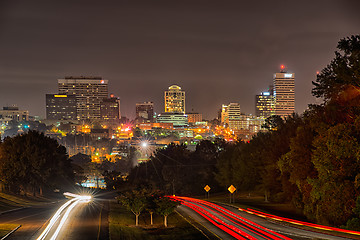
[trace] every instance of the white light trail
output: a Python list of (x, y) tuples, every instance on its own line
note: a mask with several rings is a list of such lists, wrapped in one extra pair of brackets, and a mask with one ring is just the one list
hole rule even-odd
[(59, 233), (61, 229), (69, 215), (71, 211), (81, 200), (76, 200), (78, 201), (73, 202), (67, 209), (58, 226), (55, 232), (51, 238), (51, 240), (55, 240)]
[[(63, 216), (54, 234), (52, 235), (51, 240), (55, 240), (61, 229), (68, 217), (71, 211), (78, 203), (83, 202), (87, 202), (91, 201), (92, 196), (86, 195), (79, 195), (71, 193), (66, 192), (64, 195), (72, 198), (62, 205), (53, 216), (50, 221), (48, 225), (45, 229), (37, 239), (38, 240), (43, 240), (46, 238), (50, 231), (54, 226), (57, 222), (61, 215), (62, 213), (63, 215)], [(63, 214), (63, 213), (66, 208), (67, 208), (66, 212)]]

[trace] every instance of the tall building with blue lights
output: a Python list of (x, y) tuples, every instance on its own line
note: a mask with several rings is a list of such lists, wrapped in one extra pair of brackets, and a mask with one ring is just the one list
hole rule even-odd
[(271, 117), (269, 116), (275, 115), (275, 98), (274, 93), (273, 86), (270, 86), (268, 90), (268, 91), (261, 92), (259, 95), (256, 95), (255, 104), (256, 110), (255, 108), (255, 113), (257, 117), (266, 118)]

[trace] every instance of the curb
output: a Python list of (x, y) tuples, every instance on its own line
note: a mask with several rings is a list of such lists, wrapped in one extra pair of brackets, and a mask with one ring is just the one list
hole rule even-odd
[(18, 226), (11, 231), (3, 237), (0, 239), (2, 240), (6, 239), (8, 237), (13, 233), (19, 229), (22, 225), (20, 225)]
[[(6, 211), (0, 212), (0, 216), (1, 215), (17, 211), (25, 209), (35, 207), (39, 205), (31, 205), (29, 206), (23, 207), (12, 209)], [(59, 201), (47, 202), (43, 205), (55, 204), (64, 200), (57, 200)]]
[(1, 215), (13, 212), (28, 208), (30, 207), (20, 207), (22, 208), (17, 208), (5, 211), (1, 212), (0, 211), (0, 215)]

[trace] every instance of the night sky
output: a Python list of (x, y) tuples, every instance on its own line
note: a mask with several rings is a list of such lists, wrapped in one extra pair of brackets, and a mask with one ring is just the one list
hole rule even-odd
[(157, 112), (162, 112), (164, 108), (163, 92), (172, 84), (179, 84), (186, 92), (186, 111), (201, 112), (207, 120), (214, 118), (223, 103), (240, 102), (242, 112), (255, 113), (255, 95), (267, 89), (272, 82), (273, 75), (282, 63), (287, 66), (289, 72), (294, 72), (296, 77), (296, 111), (302, 113), (309, 103), (317, 102), (311, 95), (312, 83), (318, 70), (323, 69), (334, 56), (337, 43), (341, 38), (360, 33), (360, 5), (358, 0), (326, 0), (298, 1), (294, 0), (232, 1), (222, 0), (216, 1), (184, 0), (144, 1), (71, 0), (45, 1), (31, 0), (0, 0), (0, 107), (15, 104), (24, 110), (29, 110), (31, 115), (45, 116), (45, 93), (57, 93), (57, 79), (66, 76), (101, 76), (109, 81), (109, 92), (120, 97), (122, 115), (134, 119), (136, 102), (153, 101)]

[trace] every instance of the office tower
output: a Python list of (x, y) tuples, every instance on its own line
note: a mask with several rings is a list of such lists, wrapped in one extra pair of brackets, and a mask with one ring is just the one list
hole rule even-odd
[(223, 103), (221, 110), (221, 124), (223, 125), (227, 125), (229, 124), (228, 119), (228, 105), (224, 105)]
[(110, 98), (104, 98), (101, 103), (100, 105), (100, 109), (101, 119), (107, 121), (117, 121), (121, 119), (120, 106), (120, 99), (112, 94), (111, 93)]
[(222, 105), (221, 119), (221, 123), (222, 125), (226, 125), (231, 129), (233, 130), (240, 129), (242, 124), (241, 119), (240, 104), (238, 103), (231, 103), (228, 105)]
[(182, 91), (180, 86), (174, 85), (173, 85), (168, 88), (168, 91), (165, 91), (164, 97), (165, 101), (165, 112), (174, 113), (181, 113), (185, 114), (185, 91)]
[(152, 102), (144, 102), (142, 103), (136, 103), (136, 121), (139, 123), (149, 122), (153, 122), (154, 118), (154, 103)]
[(66, 77), (63, 79), (58, 79), (58, 84), (59, 94), (68, 95), (75, 95), (77, 102), (77, 120), (93, 120), (101, 118), (100, 105), (104, 98), (108, 98), (108, 80), (105, 80), (100, 77), (72, 77)]
[(270, 86), (268, 91), (261, 92), (261, 94), (260, 95), (256, 95), (256, 100), (255, 98), (256, 103), (256, 107), (255, 112), (256, 112), (256, 116), (264, 118), (267, 118), (273, 115), (275, 115), (275, 100), (273, 86)]
[(275, 73), (274, 76), (274, 94), (276, 103), (275, 106), (275, 114), (280, 116), (284, 118), (294, 113), (295, 109), (295, 74), (293, 73), (287, 73), (284, 66), (281, 66), (281, 70), (280, 73)]
[(3, 107), (3, 110), (0, 110), (0, 120), (3, 122), (7, 122), (12, 120), (17, 121), (28, 121), (29, 119), (29, 112), (26, 110), (19, 110), (19, 108), (15, 105), (11, 106)]
[(241, 129), (241, 119), (240, 104), (238, 103), (231, 103), (227, 106), (228, 122), (229, 128), (232, 130), (236, 130)]
[(51, 120), (75, 120), (77, 119), (76, 114), (76, 96), (74, 95), (68, 95), (50, 94), (46, 94), (46, 119)]

